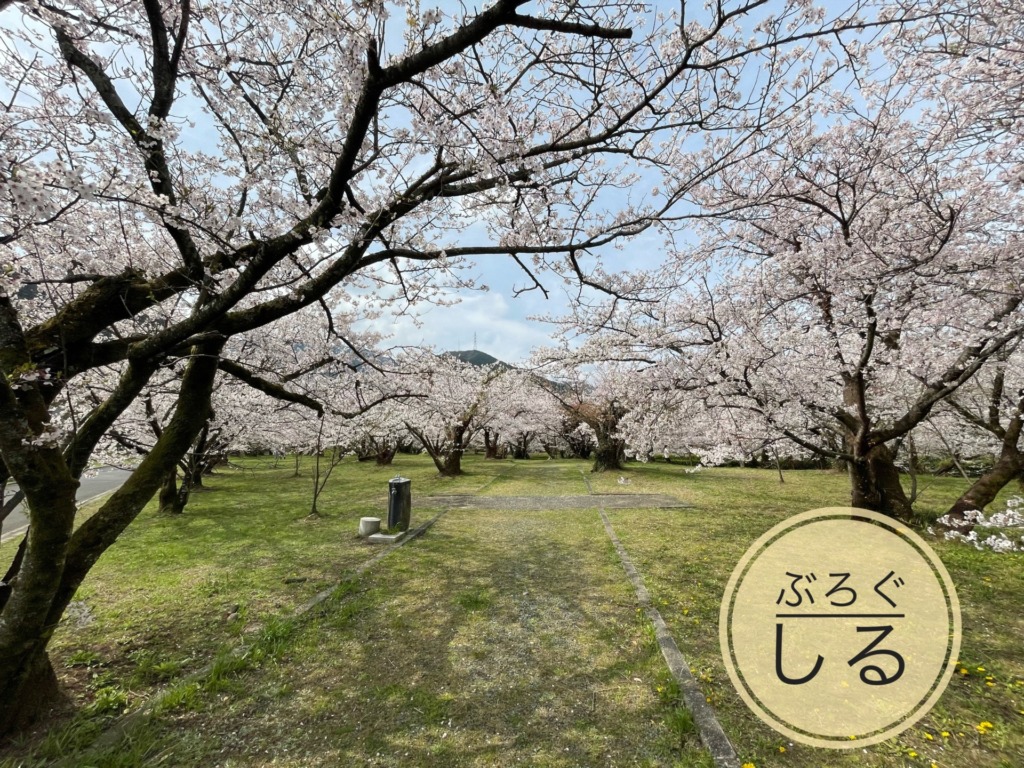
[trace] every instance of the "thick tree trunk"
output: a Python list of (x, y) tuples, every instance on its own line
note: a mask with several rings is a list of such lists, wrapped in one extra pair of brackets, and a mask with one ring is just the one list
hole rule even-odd
[(379, 450), (376, 455), (376, 464), (379, 466), (387, 466), (391, 465), (396, 454), (397, 450), (397, 446), (393, 447), (384, 447)]
[[(75, 491), (78, 484), (59, 448), (26, 444), (24, 429), (39, 417), (30, 395), (18, 403), (7, 384), (0, 382), (0, 445), (4, 460), (26, 495), (30, 524), (26, 550), (7, 599), (0, 612), (0, 737), (45, 710), (54, 690), (49, 684), (47, 645), (65, 609), (93, 565), (139, 513), (191, 445), (207, 417), (221, 341), (197, 346), (182, 381), (179, 405), (171, 421), (142, 463), (93, 516), (72, 532), (75, 514)], [(79, 469), (87, 458), (89, 442), (85, 437), (95, 425), (97, 431), (120, 411), (95, 411), (78, 432), (80, 443), (71, 450), (71, 466)], [(122, 379), (125, 393), (144, 385), (133, 379)]]
[(1019, 477), (1024, 469), (1024, 459), (1017, 446), (1020, 430), (1019, 419), (1014, 428), (1007, 431), (1003, 441), (1000, 457), (993, 467), (976, 480), (957, 500), (946, 513), (949, 523), (945, 528), (962, 532), (969, 532), (974, 526), (967, 518), (966, 513), (972, 511), (980, 511), (993, 501), (1000, 491), (1015, 478)]
[(159, 512), (162, 514), (182, 514), (184, 509), (177, 482), (177, 468), (167, 473), (159, 491), (158, 498)]
[(848, 462), (849, 475), (851, 483), (851, 506), (879, 512), (899, 519), (908, 520), (912, 518), (912, 506), (901, 485), (898, 471), (888, 448), (884, 445), (877, 445), (868, 450), (867, 454)]
[(23, 697), (10, 725), (10, 731), (17, 732), (27, 729), (39, 722), (45, 722), (53, 710), (67, 705), (69, 700), (57, 677), (48, 654), (44, 652), (35, 657), (31, 669), (27, 671)]
[(440, 443), (436, 443), (428, 438), (423, 432), (406, 423), (407, 428), (428, 453), (435, 465), (440, 475), (446, 477), (454, 477), (462, 474), (461, 461), (463, 451), (462, 438), (466, 429), (460, 425), (448, 429), (447, 439)]
[(451, 426), (448, 430), (448, 443), (450, 447), (447, 453), (435, 460), (441, 475), (447, 477), (454, 477), (462, 474), (461, 461), (464, 451), (464, 444), (466, 436), (467, 425), (461, 423)]
[(482, 431), (484, 432), (485, 452), (485, 459), (497, 459), (499, 450), (499, 437), (497, 433), (493, 433), (490, 429), (486, 428)]
[(533, 437), (529, 435), (523, 435), (513, 446), (513, 458), (517, 460), (529, 460), (529, 445)]
[(612, 470), (618, 471), (623, 468), (622, 463), (623, 459), (622, 450), (622, 446), (620, 441), (598, 441), (598, 445), (594, 453), (594, 464), (592, 468), (592, 472), (600, 472)]
[(594, 452), (595, 461), (591, 472), (600, 472), (612, 470), (618, 471), (622, 469), (625, 458), (625, 444), (623, 440), (614, 437), (618, 424), (618, 414), (613, 405), (603, 414), (601, 419), (590, 424), (596, 433), (597, 446)]
[[(70, 486), (55, 481), (52, 493), (46, 495), (52, 503), (43, 522), (30, 510), (31, 521), (24, 556), (13, 578), (0, 615), (0, 736), (38, 720), (58, 699), (56, 681), (45, 649), (67, 602), (60, 600), (60, 575), (63, 570), (75, 512), (74, 495), (77, 483), (67, 476)], [(30, 504), (43, 502), (43, 494), (28, 493)]]
[(435, 446), (429, 445), (426, 448), (428, 453), (431, 457), (440, 475), (444, 477), (454, 477), (462, 474), (461, 466), (462, 450), (452, 448), (445, 451), (441, 450)]
[(600, 472), (612, 470), (617, 471), (622, 470), (624, 459), (624, 441), (611, 437), (608, 431), (600, 429), (597, 433), (597, 446), (594, 452), (594, 464), (591, 472)]
[(453, 477), (462, 475), (461, 462), (463, 451), (461, 447), (457, 448), (453, 448), (447, 455), (443, 457), (439, 465), (439, 470), (442, 475), (446, 477)]

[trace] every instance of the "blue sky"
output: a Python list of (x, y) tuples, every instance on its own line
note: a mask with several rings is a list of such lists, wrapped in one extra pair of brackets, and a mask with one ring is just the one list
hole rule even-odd
[[(478, 278), (476, 282), (489, 287), (488, 291), (464, 291), (448, 294), (446, 299), (459, 299), (455, 306), (417, 305), (415, 313), (419, 319), (419, 326), (410, 316), (384, 317), (371, 324), (375, 330), (392, 335), (391, 344), (432, 346), (441, 351), (471, 349), (476, 348), (509, 363), (525, 363), (534, 348), (552, 343), (553, 325), (532, 318), (539, 316), (561, 316), (569, 313), (571, 298), (577, 294), (577, 286), (565, 284), (558, 276), (551, 274), (540, 277), (548, 293), (547, 299), (538, 289), (516, 295), (515, 289), (525, 287), (529, 282), (522, 270), (508, 257), (496, 256), (479, 259), (466, 272)], [(648, 231), (619, 251), (608, 248), (602, 255), (605, 270), (612, 271), (654, 268), (664, 257), (659, 236)]]
[[(418, 327), (411, 317), (381, 318), (372, 325), (376, 330), (392, 334), (391, 344), (430, 345), (440, 350), (471, 349), (475, 347), (509, 363), (524, 363), (534, 348), (552, 343), (553, 325), (529, 319), (536, 316), (560, 316), (569, 313), (570, 294), (575, 295), (576, 287), (565, 285), (559, 276), (549, 274), (541, 279), (549, 294), (547, 299), (538, 289), (517, 295), (514, 289), (525, 287), (530, 281), (511, 259), (499, 256), (480, 259), (467, 268), (467, 273), (477, 278), (477, 283), (490, 286), (487, 292), (460, 292), (456, 306), (420, 305), (415, 309), (420, 321)], [(646, 232), (637, 242), (628, 244), (623, 251), (607, 250), (604, 254), (604, 266), (609, 271), (654, 267), (662, 258), (660, 238)], [(460, 14), (465, 7), (472, 11), (491, 4), (485, 0), (465, 4), (443, 0), (421, 4), (420, 11), (436, 6), (447, 13)], [(665, 1), (648, 4), (650, 10), (678, 10), (678, 2)], [(466, 232), (465, 244), (482, 244), (481, 231)], [(401, 44), (398, 38), (391, 43), (392, 50), (400, 50)], [(392, 32), (401, 28), (397, 23), (387, 29)], [(529, 6), (521, 12), (531, 12)]]
[[(535, 347), (549, 343), (553, 327), (529, 318), (539, 315), (558, 316), (569, 312), (569, 295), (576, 291), (555, 275), (541, 276), (549, 297), (536, 290), (515, 296), (515, 288), (526, 286), (528, 279), (511, 259), (499, 256), (479, 260), (468, 268), (468, 272), (490, 288), (487, 292), (462, 292), (456, 306), (436, 306), (422, 305), (416, 308), (419, 324), (408, 316), (384, 317), (373, 324), (376, 329), (392, 336), (392, 343), (407, 345), (430, 345), (442, 350), (473, 348), (477, 348), (512, 363), (523, 363)], [(625, 244), (624, 250), (605, 249), (604, 267), (610, 271), (655, 267), (664, 257), (661, 237), (649, 231), (636, 240)], [(460, 9), (461, 2), (424, 2), (420, 11), (436, 6), (448, 11)], [(650, 4), (649, 10), (678, 10), (678, 2), (661, 1)], [(480, 237), (468, 238), (480, 232), (467, 232), (466, 244), (482, 244)], [(466, 4), (471, 8), (489, 5), (487, 0)], [(187, 136), (203, 135), (202, 125), (197, 130), (185, 132)], [(394, 23), (387, 28), (393, 34), (403, 27)], [(186, 99), (179, 104), (179, 109), (189, 107)], [(616, 193), (625, 199), (629, 193), (623, 190)], [(614, 200), (608, 198), (604, 204), (614, 206)], [(649, 189), (635, 189), (634, 192), (647, 193)], [(392, 43), (396, 49), (400, 47), (397, 40)]]

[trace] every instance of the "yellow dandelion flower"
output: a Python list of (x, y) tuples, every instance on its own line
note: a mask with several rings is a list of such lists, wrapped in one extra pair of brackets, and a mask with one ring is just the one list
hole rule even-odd
[(908, 754), (908, 756), (912, 759), (913, 759), (917, 758), (918, 754), (916, 751), (911, 750)]
[(946, 731), (942, 731), (940, 735), (944, 738), (948, 738), (951, 736), (950, 732)]
[(924, 737), (925, 739), (930, 741), (934, 740), (934, 738), (932, 734), (926, 732), (925, 734), (924, 732)]
[(742, 768), (756, 768), (755, 764), (750, 762), (748, 762), (743, 764)]
[(780, 745), (778, 748), (778, 752), (781, 754), (785, 753), (787, 751), (785, 747)]

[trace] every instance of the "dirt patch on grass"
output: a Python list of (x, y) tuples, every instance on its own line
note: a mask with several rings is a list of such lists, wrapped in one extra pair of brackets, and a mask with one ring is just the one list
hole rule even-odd
[(446, 507), (456, 509), (477, 509), (500, 510), (535, 511), (569, 509), (593, 509), (600, 505), (606, 508), (621, 509), (654, 508), (693, 508), (691, 505), (665, 494), (623, 494), (603, 493), (603, 494), (568, 496), (493, 496), (449, 495), (424, 497), (420, 503), (429, 506)]

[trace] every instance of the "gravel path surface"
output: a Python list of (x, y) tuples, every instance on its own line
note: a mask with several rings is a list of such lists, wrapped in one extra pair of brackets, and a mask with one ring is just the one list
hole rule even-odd
[(586, 496), (492, 496), (452, 495), (423, 497), (419, 503), (432, 507), (436, 506), (460, 509), (480, 509), (538, 511), (560, 509), (592, 509), (599, 506), (609, 509), (662, 508), (692, 508), (692, 506), (668, 495), (660, 494), (595, 494)]

